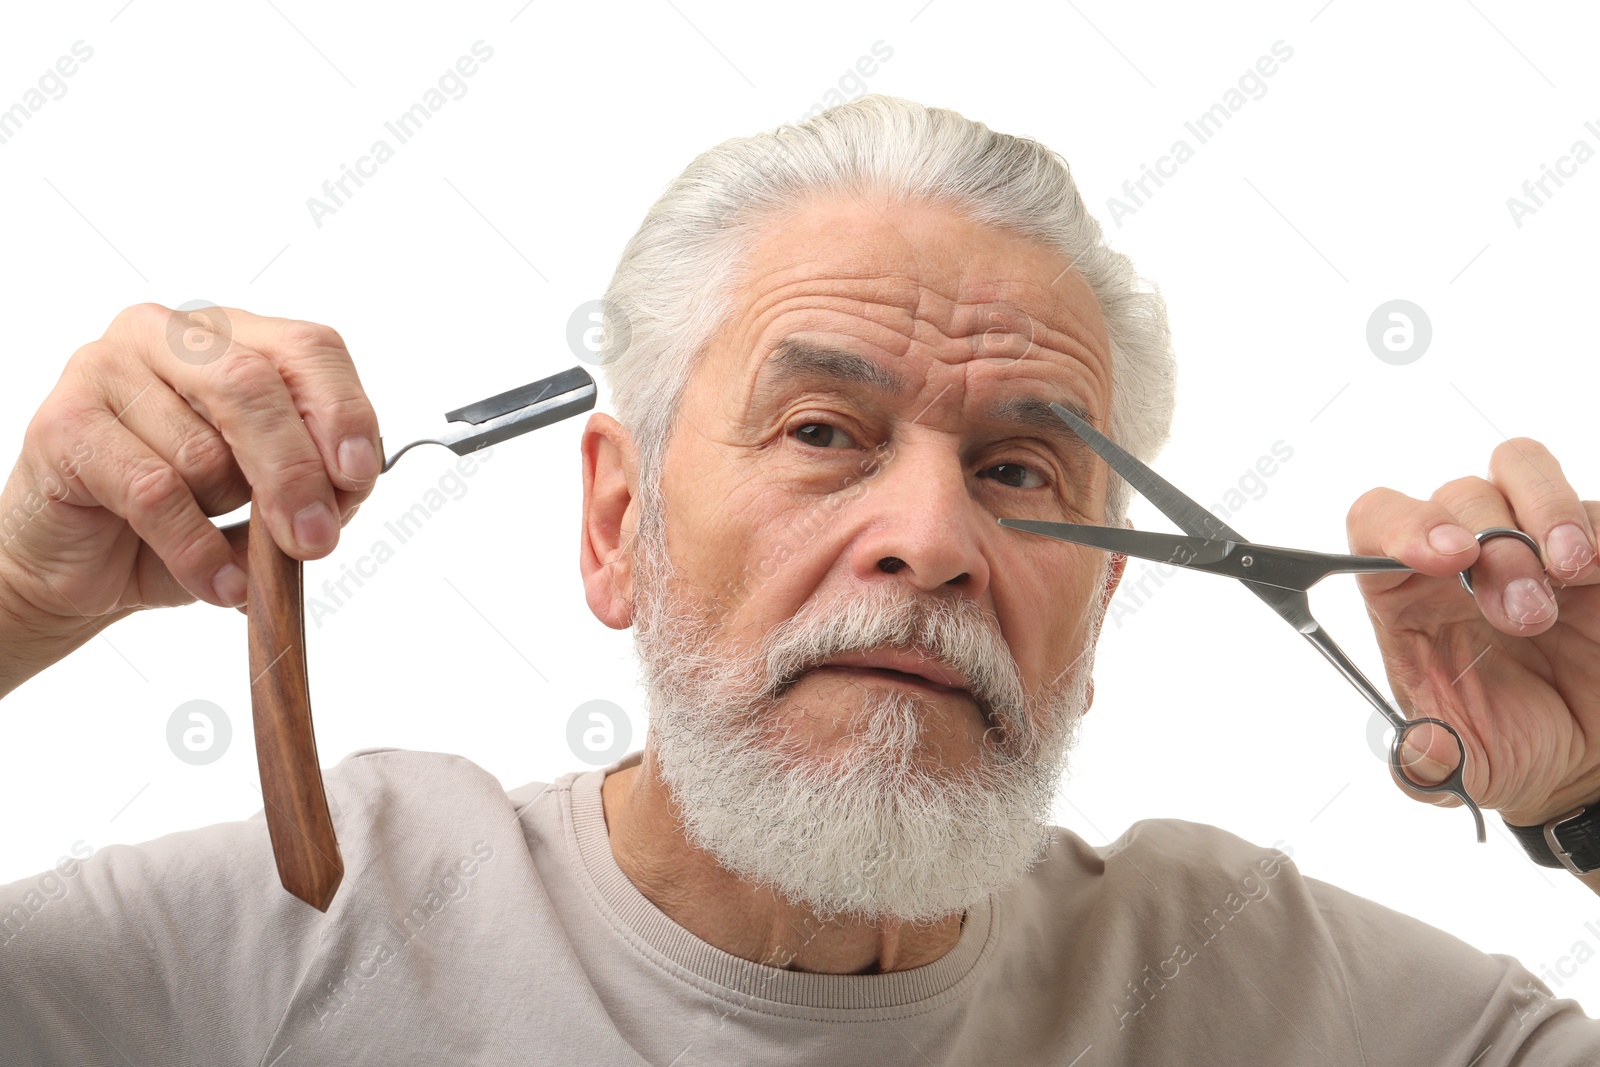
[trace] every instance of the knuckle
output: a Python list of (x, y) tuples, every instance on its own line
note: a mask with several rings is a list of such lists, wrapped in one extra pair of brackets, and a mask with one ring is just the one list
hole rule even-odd
[(1577, 514), (1581, 509), (1571, 494), (1552, 484), (1546, 483), (1531, 490), (1528, 494), (1525, 502), (1519, 503), (1518, 512), (1527, 513), (1529, 519), (1552, 524), (1573, 514)]
[(216, 528), (209, 523), (201, 522), (188, 531), (169, 548), (161, 554), (163, 561), (173, 573), (206, 571), (205, 577), (209, 578), (209, 569), (203, 566), (213, 554), (217, 535)]
[(218, 485), (231, 478), (235, 465), (232, 450), (222, 436), (212, 430), (194, 432), (181, 442), (174, 456), (174, 465), (190, 484)]
[(163, 462), (149, 462), (141, 464), (135, 471), (128, 485), (128, 501), (131, 509), (146, 515), (161, 515), (173, 512), (189, 492), (187, 484), (172, 467)]
[(319, 453), (313, 451), (286, 457), (277, 464), (275, 470), (275, 480), (280, 487), (293, 487), (302, 492), (310, 490), (312, 495), (322, 496), (325, 491), (332, 491), (326, 466)]
[(111, 325), (113, 329), (125, 331), (140, 332), (164, 327), (172, 310), (154, 301), (127, 306), (114, 317)]
[(1477, 476), (1465, 476), (1445, 483), (1436, 490), (1431, 499), (1436, 503), (1447, 504), (1453, 501), (1461, 501), (1489, 493), (1498, 494), (1498, 492), (1488, 480)]
[(1380, 514), (1393, 500), (1396, 491), (1385, 487), (1376, 487), (1361, 494), (1352, 504), (1347, 514), (1347, 525), (1351, 527), (1363, 525)]
[(67, 360), (60, 378), (42, 406), (39, 412), (58, 411), (65, 405), (72, 404), (88, 409), (103, 408), (110, 402), (108, 398), (121, 393), (134, 394), (128, 383), (143, 376), (136, 368), (130, 368), (128, 356), (113, 342), (102, 339), (80, 346)]
[(81, 346), (68, 357), (63, 378), (93, 374), (99, 367), (112, 361), (116, 351), (114, 346), (103, 339), (97, 339)]
[(132, 354), (142, 356), (146, 353), (156, 351), (163, 344), (168, 324), (173, 313), (171, 309), (155, 302), (146, 302), (126, 307), (113, 318), (102, 339), (114, 350), (125, 350)]
[(318, 398), (318, 404), (334, 426), (353, 428), (363, 428), (376, 422), (375, 413), (368, 398), (357, 391), (340, 389)]
[(1531, 462), (1537, 464), (1553, 462), (1553, 456), (1540, 441), (1526, 437), (1507, 438), (1491, 452), (1490, 465), (1491, 471), (1498, 475), (1522, 464)]
[(39, 444), (53, 439), (64, 431), (70, 433), (74, 427), (87, 427), (87, 419), (77, 411), (77, 406), (52, 395), (32, 415), (24, 430), (24, 439)]
[(71, 394), (49, 398), (32, 416), (24, 432), (24, 439), (38, 449), (47, 453), (61, 451), (68, 447), (67, 443), (88, 441), (98, 435), (101, 417), (95, 406), (81, 401)]
[(228, 396), (245, 398), (254, 401), (265, 395), (265, 387), (270, 384), (270, 379), (277, 377), (277, 371), (267, 358), (253, 351), (236, 345), (225, 357), (214, 364), (212, 377), (218, 392)]
[(345, 344), (339, 333), (330, 327), (309, 320), (286, 320), (280, 329), (280, 336), (285, 346), (293, 350), (305, 352), (325, 351), (330, 349), (341, 351), (345, 350)]

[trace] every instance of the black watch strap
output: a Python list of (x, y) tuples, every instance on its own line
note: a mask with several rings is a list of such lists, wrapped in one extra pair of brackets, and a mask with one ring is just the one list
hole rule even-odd
[(1584, 874), (1600, 869), (1600, 804), (1588, 807), (1579, 807), (1540, 825), (1526, 826), (1506, 825), (1536, 863), (1545, 867), (1564, 868), (1576, 874)]

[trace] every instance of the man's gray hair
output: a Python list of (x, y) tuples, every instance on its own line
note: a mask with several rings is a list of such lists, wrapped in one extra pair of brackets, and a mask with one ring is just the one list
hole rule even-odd
[[(766, 133), (730, 139), (698, 156), (665, 190), (628, 243), (602, 303), (606, 329), (599, 354), (618, 418), (638, 445), (642, 515), (639, 535), (664, 550), (659, 493), (662, 462), (687, 383), (708, 343), (732, 312), (758, 230), (820, 195), (884, 191), (896, 199), (949, 205), (974, 221), (1008, 228), (1063, 253), (1088, 282), (1104, 318), (1113, 368), (1108, 436), (1148, 463), (1169, 437), (1175, 394), (1176, 369), (1164, 301), (1156, 287), (1140, 279), (1128, 257), (1107, 247), (1098, 221), (1087, 212), (1064, 158), (1033, 139), (998, 133), (953, 111), (875, 93)], [(1111, 473), (1107, 499), (1107, 522), (1121, 523), (1131, 491), (1121, 478)]]

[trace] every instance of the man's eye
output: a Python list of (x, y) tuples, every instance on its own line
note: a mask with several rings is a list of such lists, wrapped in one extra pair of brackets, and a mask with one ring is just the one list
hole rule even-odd
[(840, 447), (853, 447), (855, 442), (844, 431), (830, 424), (814, 422), (799, 426), (794, 431), (803, 441), (821, 448)]
[(984, 472), (980, 472), (980, 477), (995, 471), (995, 480), (1013, 488), (1037, 488), (1046, 484), (1043, 478), (1031, 468), (1015, 463), (1004, 463), (990, 468)]

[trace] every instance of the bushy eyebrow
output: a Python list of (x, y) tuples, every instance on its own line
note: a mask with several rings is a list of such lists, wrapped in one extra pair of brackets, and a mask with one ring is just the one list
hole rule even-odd
[(857, 353), (795, 338), (786, 338), (778, 342), (758, 373), (767, 383), (759, 390), (762, 395), (777, 391), (780, 386), (799, 380), (821, 380), (829, 383), (862, 385), (896, 397), (903, 395), (908, 387), (904, 380), (878, 363)]
[[(1048, 402), (1038, 397), (1025, 395), (1003, 398), (993, 402), (984, 410), (984, 417), (990, 421), (1032, 430), (1054, 440), (1077, 462), (1088, 462), (1095, 454), (1085, 441), (1052, 411)], [(1094, 419), (1082, 406), (1068, 396), (1054, 401), (1093, 426)]]

